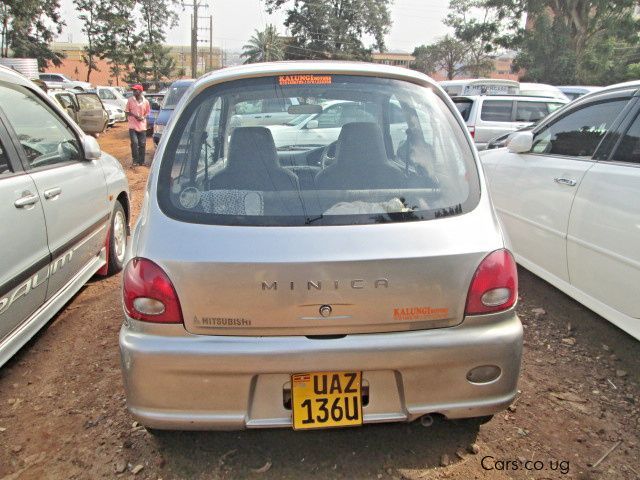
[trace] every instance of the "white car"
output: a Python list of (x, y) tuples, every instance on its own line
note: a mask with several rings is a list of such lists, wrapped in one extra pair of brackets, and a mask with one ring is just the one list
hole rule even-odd
[(59, 73), (41, 73), (37, 76), (44, 82), (48, 88), (55, 88), (79, 90), (81, 91), (93, 88), (91, 83), (70, 79), (64, 75)]
[(571, 99), (566, 95), (557, 87), (551, 85), (538, 83), (534, 83), (520, 82), (520, 95), (538, 97), (547, 97), (567, 101)]
[(109, 126), (113, 125), (117, 122), (122, 122), (126, 121), (126, 116), (123, 109), (119, 107), (106, 103), (102, 103), (109, 116)]
[(507, 148), (482, 152), (481, 156), (494, 205), (512, 242), (517, 261), (523, 266), (640, 340), (640, 303), (637, 298), (640, 281), (640, 106), (637, 101), (640, 90), (640, 80), (609, 87), (582, 97), (545, 119), (534, 130), (515, 133), (507, 142)]
[(101, 100), (105, 105), (109, 104), (121, 109), (124, 111), (126, 107), (127, 100), (124, 96), (116, 87), (97, 86), (96, 91)]
[(478, 150), (483, 150), (487, 148), (490, 141), (501, 135), (521, 129), (539, 121), (568, 102), (568, 100), (549, 98), (506, 95), (477, 95), (475, 96), (456, 96), (452, 98), (463, 118)]
[[(283, 125), (272, 125), (268, 126), (273, 136), (277, 148), (283, 148), (293, 145), (326, 145), (336, 141), (344, 124), (354, 122), (375, 122), (381, 117), (381, 113), (376, 111), (376, 106), (370, 104), (350, 101), (332, 100), (317, 106), (320, 112), (309, 114), (300, 114)], [(407, 124), (397, 114), (393, 115), (395, 107), (401, 108), (391, 102), (392, 108), (390, 123), (391, 136), (393, 140), (394, 150), (397, 150), (402, 138), (406, 137)]]

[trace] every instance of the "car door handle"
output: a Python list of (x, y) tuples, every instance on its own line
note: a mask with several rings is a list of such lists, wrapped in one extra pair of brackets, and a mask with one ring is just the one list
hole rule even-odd
[(33, 194), (30, 192), (24, 192), (22, 197), (21, 197), (14, 202), (15, 208), (24, 208), (36, 204), (39, 200), (38, 195)]
[(60, 195), (61, 193), (61, 187), (55, 187), (44, 191), (44, 195), (45, 199), (51, 199)]
[(576, 186), (577, 182), (575, 180), (567, 178), (557, 177), (553, 179), (556, 183), (569, 186)]

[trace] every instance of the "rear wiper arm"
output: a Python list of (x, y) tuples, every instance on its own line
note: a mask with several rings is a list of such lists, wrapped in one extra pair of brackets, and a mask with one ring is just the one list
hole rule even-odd
[(316, 217), (310, 217), (306, 218), (305, 223), (305, 225), (309, 225), (319, 220), (323, 219), (324, 215), (322, 214)]

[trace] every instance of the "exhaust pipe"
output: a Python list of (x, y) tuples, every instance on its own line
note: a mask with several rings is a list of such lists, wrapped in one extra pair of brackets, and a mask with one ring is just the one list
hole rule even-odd
[(420, 422), (423, 427), (431, 427), (434, 423), (435, 419), (434, 418), (431, 414), (427, 414), (420, 417)]

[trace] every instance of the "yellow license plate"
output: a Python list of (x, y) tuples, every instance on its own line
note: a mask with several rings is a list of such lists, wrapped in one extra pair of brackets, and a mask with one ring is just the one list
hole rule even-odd
[(297, 430), (361, 425), (363, 421), (362, 412), (361, 379), (361, 372), (317, 372), (313, 373), (294, 374), (291, 379), (292, 395), (293, 428)]

